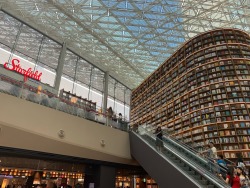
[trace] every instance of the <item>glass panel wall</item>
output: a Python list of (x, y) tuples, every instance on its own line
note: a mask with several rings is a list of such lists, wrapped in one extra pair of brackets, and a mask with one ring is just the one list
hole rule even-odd
[(38, 56), (39, 50), (42, 44), (43, 36), (43, 35), (34, 30), (29, 27), (25, 25), (22, 25), (20, 28), (19, 35), (17, 35), (17, 39), (14, 51), (13, 53), (15, 54), (19, 53), (19, 57), (20, 56), (25, 59), (26, 59), (35, 64), (38, 58)]
[(130, 89), (126, 89), (125, 92), (125, 108), (124, 106), (125, 110), (125, 118), (130, 119), (130, 106), (131, 94), (131, 90)]
[(97, 102), (97, 106), (98, 110), (103, 108), (103, 100), (104, 82), (104, 72), (95, 67), (92, 68), (91, 77), (91, 84), (90, 89), (91, 91), (89, 96), (91, 101)]
[(51, 69), (55, 70), (57, 69), (58, 61), (62, 47), (62, 46), (52, 40), (47, 37), (44, 36), (42, 44), (42, 46), (38, 62), (37, 64), (40, 65), (40, 64), (44, 64), (51, 68)]
[(11, 65), (12, 59), (18, 59), (21, 67), (26, 70), (30, 68), (34, 71), (42, 72), (41, 81), (43, 83), (51, 85), (49, 86), (54, 86), (56, 71), (57, 66), (60, 53), (62, 46), (35, 30), (15, 19), (5, 13), (0, 11), (0, 52), (1, 60), (0, 64), (7, 62)]
[[(54, 85), (59, 58), (62, 49), (62, 45), (54, 41), (48, 37), (15, 19), (5, 13), (0, 11), (0, 55), (1, 59), (0, 64), (2, 67), (5, 62), (11, 63), (12, 59), (18, 59), (22, 68), (26, 69), (30, 68), (34, 71), (42, 72), (41, 82), (49, 85), (53, 87)], [(60, 88), (82, 97), (97, 103), (97, 110), (103, 107), (104, 79), (104, 72), (94, 66), (69, 50), (66, 50), (63, 72), (60, 85)], [(129, 108), (131, 91), (126, 87), (111, 77), (109, 77), (108, 88), (108, 107), (112, 107), (117, 116), (120, 113), (129, 120)]]
[(92, 67), (93, 66), (84, 60), (85, 59), (79, 58), (77, 64), (76, 72), (75, 76), (75, 80), (76, 80), (74, 85), (74, 89), (75, 93), (79, 96), (81, 96), (86, 99), (88, 99), (89, 93), (90, 76)]
[[(16, 37), (20, 27), (21, 23), (15, 19), (0, 11), (0, 48), (5, 50), (8, 52), (10, 52), (13, 47), (15, 43)], [(3, 56), (5, 57), (0, 59), (4, 60), (0, 62), (2, 64), (7, 61), (8, 61), (8, 57)], [(7, 54), (6, 56), (8, 56)]]

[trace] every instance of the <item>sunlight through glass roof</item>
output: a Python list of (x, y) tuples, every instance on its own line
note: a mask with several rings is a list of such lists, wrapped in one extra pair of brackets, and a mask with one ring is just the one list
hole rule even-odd
[[(202, 32), (217, 28), (236, 28), (244, 30), (250, 33), (250, 0), (7, 0), (0, 0), (2, 10), (27, 23), (34, 28), (44, 33), (58, 42), (66, 42), (69, 48), (97, 67), (105, 71), (109, 71), (111, 75), (131, 89), (135, 88), (139, 84), (151, 73), (179, 48), (183, 43), (196, 35)], [(29, 41), (23, 41), (24, 45), (28, 45)]]

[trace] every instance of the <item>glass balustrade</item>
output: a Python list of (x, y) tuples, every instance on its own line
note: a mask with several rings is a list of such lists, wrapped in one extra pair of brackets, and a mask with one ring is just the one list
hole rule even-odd
[(96, 108), (101, 109), (101, 107), (97, 107), (93, 108), (91, 106), (81, 105), (57, 96), (55, 91), (52, 92), (47, 90), (41, 90), (36, 87), (29, 85), (22, 81), (19, 81), (9, 77), (0, 74), (0, 92), (12, 95), (19, 98), (44, 106), (66, 113), (93, 121), (118, 129), (125, 131), (128, 131), (128, 122), (124, 119), (118, 119), (114, 121), (112, 118), (108, 119), (106, 114), (101, 112), (97, 112)]

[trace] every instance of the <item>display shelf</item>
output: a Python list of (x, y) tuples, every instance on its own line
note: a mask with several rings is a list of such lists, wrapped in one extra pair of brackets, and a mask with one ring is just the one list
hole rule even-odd
[[(237, 147), (248, 147), (245, 136), (250, 133), (250, 127), (250, 116), (249, 118), (250, 107), (250, 38), (248, 34), (240, 30), (234, 29), (218, 29), (201, 34), (188, 41), (176, 52), (168, 59), (137, 88), (132, 91), (131, 104), (131, 124), (149, 124), (166, 126), (175, 137), (183, 140), (187, 143), (197, 142), (200, 148), (210, 141), (215, 142), (216, 147), (220, 148), (222, 152), (232, 146), (235, 150), (234, 156), (237, 151)], [(229, 141), (236, 143), (230, 145)], [(250, 156), (248, 153), (244, 156)]]
[(92, 101), (85, 99), (87, 98), (83, 98), (80, 96), (75, 95), (77, 94), (73, 94), (68, 91), (65, 91), (63, 88), (61, 91), (60, 89), (59, 97), (62, 99), (64, 99), (82, 107), (83, 108), (84, 108), (89, 111), (91, 110), (96, 111), (96, 102), (92, 102)]

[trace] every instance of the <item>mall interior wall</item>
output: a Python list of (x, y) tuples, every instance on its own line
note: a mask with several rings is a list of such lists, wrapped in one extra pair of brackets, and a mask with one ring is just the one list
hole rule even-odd
[[(129, 136), (127, 132), (121, 131), (95, 122), (80, 118), (52, 109), (24, 100), (8, 95), (0, 93), (0, 101), (1, 105), (0, 112), (0, 140), (1, 146), (15, 148), (44, 152), (90, 159), (117, 163), (133, 165), (137, 165), (137, 162), (132, 159), (130, 153)], [(64, 134), (61, 138), (59, 135), (60, 131)]]

